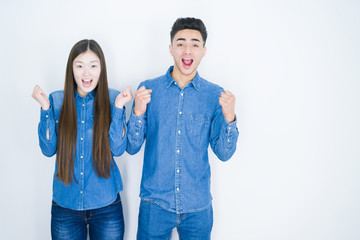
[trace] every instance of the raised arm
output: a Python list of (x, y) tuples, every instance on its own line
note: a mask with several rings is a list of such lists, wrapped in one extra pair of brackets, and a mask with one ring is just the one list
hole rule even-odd
[(130, 85), (120, 93), (116, 97), (113, 107), (112, 105), (111, 122), (109, 132), (109, 138), (111, 151), (114, 156), (119, 156), (123, 154), (126, 148), (127, 142), (126, 130), (127, 132), (125, 108), (124, 105), (133, 98)]
[(212, 149), (218, 158), (223, 161), (226, 161), (231, 158), (234, 153), (236, 149), (236, 145), (238, 137), (238, 131), (236, 125), (236, 118), (234, 110), (235, 106), (235, 96), (231, 92), (227, 91), (226, 92), (222, 92), (219, 98), (219, 104), (216, 109), (214, 116), (212, 120), (210, 134), (210, 144)]
[(41, 112), (40, 121), (38, 127), (39, 144), (42, 152), (45, 156), (51, 157), (56, 153), (57, 135), (56, 133), (54, 115), (52, 105), (51, 97), (49, 99), (42, 89), (36, 84), (33, 91), (32, 96), (41, 106)]
[(143, 86), (140, 85), (138, 89), (135, 94), (135, 99), (133, 107), (129, 121), (127, 125), (128, 127), (128, 135), (127, 139), (128, 139), (126, 150), (130, 155), (136, 154), (140, 149), (145, 139), (146, 135), (146, 113), (147, 105), (151, 100), (151, 95), (152, 89), (147, 89)]

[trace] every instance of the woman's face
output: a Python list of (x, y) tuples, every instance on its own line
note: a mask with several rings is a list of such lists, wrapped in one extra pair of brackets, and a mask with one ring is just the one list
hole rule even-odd
[(76, 57), (73, 62), (73, 72), (76, 84), (77, 84), (77, 90), (79, 94), (83, 97), (85, 97), (87, 93), (93, 91), (96, 87), (98, 83), (101, 71), (101, 67), (100, 60), (96, 54), (90, 50), (89, 50), (81, 54)]

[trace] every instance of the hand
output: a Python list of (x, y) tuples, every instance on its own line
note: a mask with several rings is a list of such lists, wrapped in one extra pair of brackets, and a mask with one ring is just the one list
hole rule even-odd
[(40, 103), (42, 109), (44, 110), (48, 110), (50, 107), (50, 103), (49, 99), (43, 91), (38, 85), (35, 85), (32, 95), (32, 96), (36, 101)]
[(147, 108), (147, 104), (151, 101), (151, 94), (152, 90), (151, 89), (147, 89), (143, 86), (142, 85), (135, 93), (135, 106), (133, 112), (136, 116), (141, 116), (145, 113)]
[(115, 104), (114, 102), (115, 107), (123, 109), (124, 105), (129, 102), (129, 101), (133, 99), (132, 91), (130, 86), (129, 86), (125, 89), (119, 94), (118, 95), (115, 100)]
[(219, 103), (222, 108), (222, 111), (225, 118), (229, 123), (233, 122), (235, 119), (235, 96), (229, 91), (225, 91), (227, 92), (222, 92), (220, 97), (219, 99)]

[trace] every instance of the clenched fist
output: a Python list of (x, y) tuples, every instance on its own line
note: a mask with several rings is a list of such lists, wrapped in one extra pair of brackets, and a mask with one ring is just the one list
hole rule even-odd
[(118, 95), (115, 100), (115, 104), (114, 102), (115, 107), (120, 108), (122, 109), (126, 103), (128, 103), (133, 97), (131, 89), (131, 87), (129, 86), (125, 89), (119, 94)]
[(231, 123), (232, 122), (235, 120), (235, 96), (229, 91), (225, 91), (227, 92), (222, 92), (220, 97), (219, 99), (219, 103), (222, 108), (222, 111), (225, 118), (227, 122)]
[(50, 107), (50, 103), (49, 99), (45, 93), (43, 91), (38, 85), (35, 85), (32, 95), (32, 96), (36, 101), (40, 103), (42, 109), (44, 110), (48, 110)]
[(142, 85), (135, 93), (135, 106), (133, 112), (136, 116), (141, 116), (145, 113), (147, 108), (147, 104), (151, 101), (151, 94), (152, 90), (151, 89), (147, 89), (143, 86)]

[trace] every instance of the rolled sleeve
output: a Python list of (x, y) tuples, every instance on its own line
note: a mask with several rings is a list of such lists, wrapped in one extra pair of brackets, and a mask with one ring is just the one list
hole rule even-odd
[[(51, 107), (47, 110), (40, 110), (40, 121), (38, 127), (39, 143), (41, 150), (44, 155), (49, 157), (53, 156), (56, 152), (56, 145), (57, 141), (55, 129), (55, 122), (53, 112), (53, 108), (50, 106)], [(47, 136), (47, 130), (49, 134), (48, 138)]]
[(226, 121), (223, 115), (219, 112), (217, 117), (212, 126), (211, 133), (211, 139), (210, 144), (214, 153), (220, 160), (225, 161), (229, 160), (235, 152), (238, 136), (239, 135), (237, 127), (237, 120), (236, 116), (234, 121), (230, 123)]
[(126, 135), (127, 127), (125, 123), (126, 123), (126, 119), (125, 108), (123, 109), (112, 106), (111, 113), (111, 121), (109, 133), (110, 141), (110, 145), (111, 151), (114, 156), (118, 156), (122, 155), (126, 148), (127, 139)]
[(145, 115), (146, 113), (139, 117), (132, 113), (128, 122), (128, 141), (126, 150), (129, 154), (133, 154), (137, 153), (140, 149), (144, 141), (145, 137), (146, 119)]
[[(225, 131), (224, 136), (225, 134), (225, 142), (224, 147), (225, 145), (225, 151), (230, 152), (231, 152), (232, 148), (235, 151), (233, 148), (236, 147), (236, 143), (239, 135), (237, 127), (237, 120), (235, 116), (235, 120), (233, 122), (229, 123), (225, 120), (224, 127)], [(235, 146), (234, 145), (235, 142)]]

